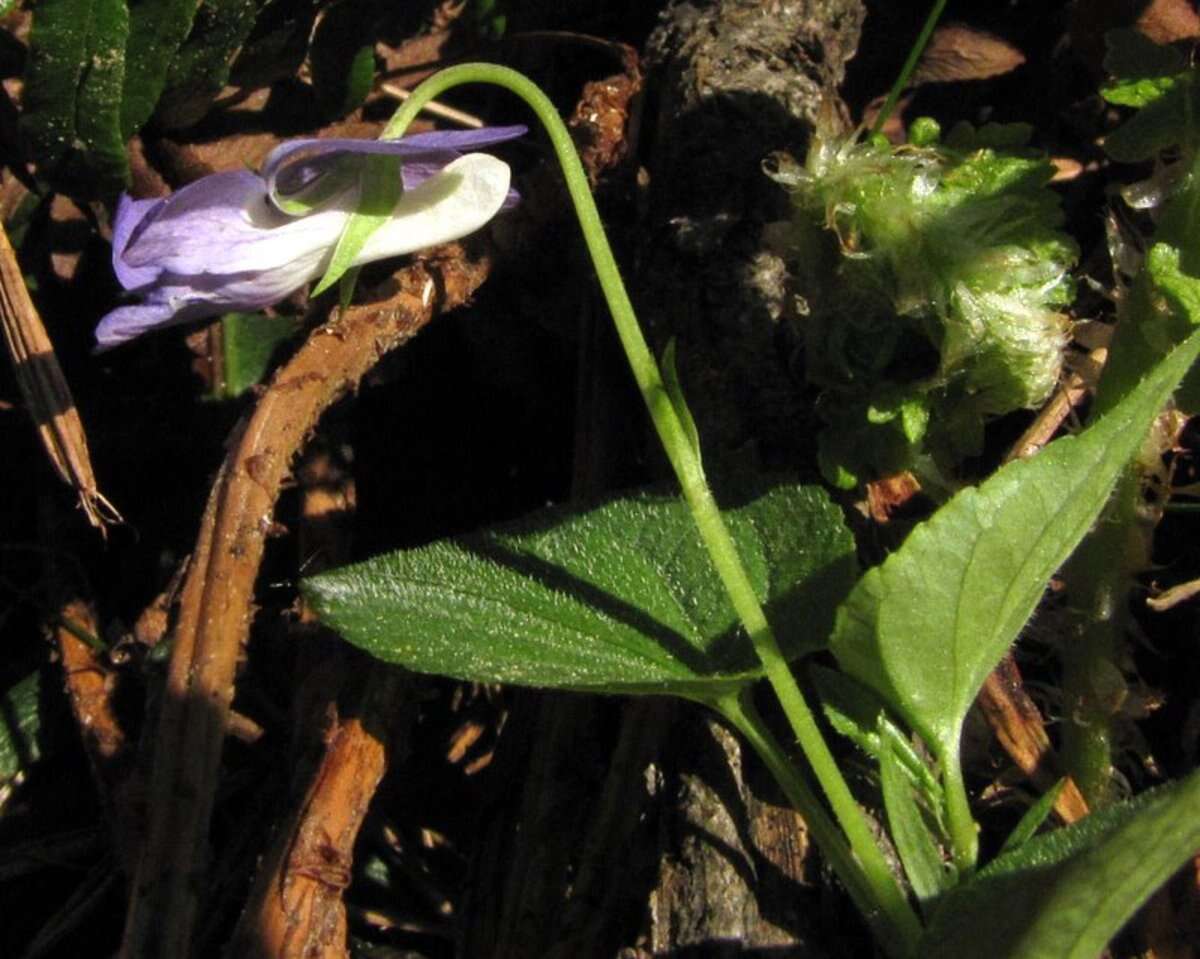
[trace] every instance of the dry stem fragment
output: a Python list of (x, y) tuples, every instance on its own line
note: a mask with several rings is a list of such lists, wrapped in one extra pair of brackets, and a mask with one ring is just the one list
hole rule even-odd
[(0, 225), (0, 322), (23, 396), (51, 463), (62, 480), (73, 488), (90, 523), (103, 533), (109, 523), (121, 522), (120, 514), (99, 490), (93, 472), (85, 433), (71, 393), (63, 375), (46, 329), (30, 297), (7, 234)]
[[(381, 356), (409, 340), (439, 310), (451, 309), (465, 302), (487, 274), (487, 262), (469, 262), (456, 243), (398, 273), (399, 291), (385, 302), (350, 308), (335, 326), (317, 328), (293, 359), (277, 373), (247, 422), (236, 433), (210, 496), (183, 592), (158, 733), (150, 796), (149, 838), (137, 870), (121, 954), (124, 959), (187, 959), (190, 949), (206, 855), (207, 837), (238, 659), (250, 626), (254, 583), (266, 540), (260, 519), (271, 516), (283, 480), (293, 458), (327, 407), (352, 390)], [(426, 307), (419, 294), (431, 277), (438, 286), (441, 301)]]
[[(978, 703), (1000, 743), (1008, 755), (1040, 790), (1049, 790), (1059, 778), (1054, 768), (1056, 758), (1045, 729), (1041, 714), (1024, 689), (1020, 673), (1010, 653), (989, 676), (980, 692)], [(1088, 806), (1073, 781), (1068, 779), (1053, 808), (1065, 824), (1087, 816)]]

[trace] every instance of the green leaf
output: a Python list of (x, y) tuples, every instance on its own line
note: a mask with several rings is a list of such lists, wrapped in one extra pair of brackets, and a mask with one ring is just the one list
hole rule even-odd
[(898, 745), (906, 742), (896, 726), (882, 715), (879, 719), (879, 732), (882, 748), (880, 756), (880, 780), (890, 836), (896, 848), (914, 894), (923, 907), (927, 907), (955, 882), (954, 874), (943, 860), (937, 841), (918, 802), (911, 778), (904, 765)]
[(319, 107), (325, 116), (342, 117), (362, 104), (372, 87), (375, 73), (374, 43), (382, 12), (380, 0), (339, 0), (327, 8), (314, 31), (309, 53), (309, 60), (313, 84)]
[(1159, 98), (1174, 87), (1188, 64), (1182, 52), (1173, 46), (1156, 44), (1139, 30), (1130, 28), (1107, 31), (1105, 36), (1107, 51), (1104, 62), (1104, 69), (1115, 78), (1101, 87), (1101, 94), (1109, 103), (1133, 107), (1142, 107)]
[(0, 785), (36, 760), (40, 754), (38, 735), (40, 728), (39, 696), (40, 674), (36, 671), (28, 675), (0, 694)]
[(961, 491), (928, 521), (920, 525), (885, 563), (865, 573), (839, 612), (831, 646), (843, 669), (878, 692), (928, 742), (943, 763), (956, 762), (961, 724), (983, 681), (1020, 632), (1042, 596), (1046, 582), (1095, 521), (1118, 474), (1142, 442), (1151, 421), (1200, 350), (1200, 334), (1195, 333), (1159, 363), (1115, 407), (1079, 436), (1057, 440), (1034, 459), (1007, 464), (978, 488)]
[(125, 0), (42, 0), (36, 9), (30, 37), (20, 125), (30, 158), (38, 164), (39, 172), (56, 189), (78, 198), (104, 197), (114, 195), (126, 185), (129, 173), (120, 124), (121, 103), (129, 20)]
[(1163, 151), (1180, 145), (1191, 147), (1196, 144), (1200, 105), (1200, 77), (1194, 69), (1181, 75), (1155, 99), (1149, 102), (1125, 123), (1106, 137), (1103, 145), (1106, 152), (1116, 161), (1129, 163), (1151, 159)]
[(223, 381), (215, 391), (219, 399), (230, 399), (239, 396), (248, 389), (261, 382), (269, 371), (272, 359), (280, 346), (293, 337), (301, 325), (297, 319), (290, 317), (269, 317), (255, 313), (233, 313), (222, 316), (222, 336)]
[[(677, 497), (642, 495), (617, 500), (580, 515), (552, 508), (516, 524), (381, 557), (304, 581), (301, 589), (320, 617), (355, 645), (376, 656), (420, 672), (439, 673), (467, 680), (619, 693), (671, 693), (703, 699), (731, 692), (761, 675), (756, 657), (743, 634), (684, 503)], [(780, 485), (725, 516), (756, 591), (765, 604), (787, 655), (794, 657), (827, 637), (835, 606), (855, 576), (854, 544), (838, 509), (819, 488)]]
[[(880, 730), (882, 721), (887, 718), (887, 706), (871, 689), (839, 671), (813, 663), (808, 668), (808, 673), (818, 693), (825, 716), (835, 731), (851, 740), (860, 749), (878, 762), (883, 762), (884, 744)], [(893, 758), (898, 759), (911, 784), (915, 786), (930, 809), (939, 810), (943, 807), (942, 787), (925, 762), (907, 739), (901, 737), (893, 740), (889, 748)]]
[(186, 127), (196, 123), (207, 111), (213, 99), (224, 87), (229, 77), (231, 64), (254, 24), (259, 8), (259, 0), (202, 0), (196, 12), (191, 32), (168, 68), (166, 86), (159, 101), (156, 116), (163, 125), (170, 128)]
[(1141, 796), (1131, 803), (1096, 813), (1072, 826), (1036, 838), (982, 870), (975, 879), (944, 896), (917, 954), (928, 959), (960, 959), (964, 943), (986, 943), (986, 952), (974, 953), (992, 959), (1093, 959), (1155, 889), (1200, 848), (1200, 775), (1199, 771), (1177, 783)]
[(1059, 780), (1056, 784), (1033, 803), (1006, 839), (1001, 851), (1002, 854), (1018, 849), (1031, 839), (1053, 811), (1054, 805), (1067, 782), (1065, 778)]
[(309, 296), (315, 297), (328, 289), (352, 268), (354, 260), (372, 234), (384, 224), (392, 214), (402, 192), (398, 158), (381, 155), (372, 155), (365, 158), (362, 165), (359, 205), (346, 224), (335, 248), (326, 272)]
[(126, 140), (139, 130), (152, 114), (166, 84), (169, 64), (185, 40), (192, 25), (197, 7), (195, 0), (129, 0), (130, 25), (126, 50), (121, 119), (121, 135)]
[(320, 0), (265, 0), (259, 6), (253, 29), (239, 49), (231, 67), (229, 83), (246, 88), (264, 87), (282, 79), (294, 77), (307, 57), (315, 19), (323, 4)]

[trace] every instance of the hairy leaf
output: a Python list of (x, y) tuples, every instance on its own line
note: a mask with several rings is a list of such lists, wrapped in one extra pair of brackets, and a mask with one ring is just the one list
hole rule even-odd
[(40, 675), (35, 671), (0, 693), (0, 785), (36, 760), (39, 754), (38, 732), (40, 728), (39, 697)]
[(197, 8), (195, 0), (129, 0), (130, 24), (127, 46), (121, 117), (122, 138), (128, 139), (149, 119), (166, 84), (168, 66), (189, 33)]
[(22, 102), (21, 130), (29, 156), (52, 186), (75, 197), (101, 197), (114, 194), (125, 186), (129, 173), (120, 123), (129, 17), (124, 0), (43, 0), (35, 10)]
[(204, 115), (213, 99), (223, 88), (230, 75), (231, 64), (254, 24), (259, 8), (259, 0), (202, 0), (196, 12), (191, 32), (170, 64), (165, 88), (157, 110), (158, 119), (167, 127), (185, 127), (195, 123)]
[[(366, 652), (415, 670), (471, 680), (622, 693), (673, 693), (702, 699), (725, 693), (760, 676), (757, 661), (738, 624), (684, 503), (676, 497), (643, 495), (617, 500), (581, 515), (553, 508), (510, 526), (381, 557), (304, 581), (302, 590), (324, 621)], [(725, 514), (752, 581), (790, 657), (820, 644), (828, 634), (834, 607), (850, 586), (855, 570), (853, 543), (839, 511), (821, 490), (782, 485)]]

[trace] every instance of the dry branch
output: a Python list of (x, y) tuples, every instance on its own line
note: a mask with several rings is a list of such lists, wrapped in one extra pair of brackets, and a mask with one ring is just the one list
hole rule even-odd
[(278, 832), (261, 866), (244, 914), (228, 953), (241, 959), (342, 959), (346, 956), (347, 924), (342, 894), (350, 883), (353, 847), (369, 803), (386, 768), (389, 708), (401, 694), (402, 675), (397, 670), (382, 668), (369, 674), (360, 715), (338, 724), (303, 802)]
[(379, 358), (415, 335), (436, 313), (464, 304), (487, 274), (487, 261), (468, 261), (458, 245), (450, 245), (399, 273), (397, 292), (384, 302), (351, 308), (335, 324), (316, 329), (295, 357), (276, 374), (247, 423), (233, 436), (230, 449), (211, 492), (183, 592), (157, 738), (151, 786), (149, 835), (136, 874), (121, 953), (124, 959), (187, 959), (205, 864), (207, 835), (238, 660), (252, 617), (253, 588), (277, 496), (293, 458), (327, 407), (353, 390)]
[(60, 367), (47, 331), (30, 297), (15, 254), (4, 230), (0, 225), (0, 322), (19, 385), (50, 462), (62, 480), (76, 491), (81, 506), (92, 525), (103, 531), (107, 523), (120, 522), (120, 515), (99, 490), (94, 476), (85, 433), (70, 390)]
[[(1009, 756), (1041, 791), (1049, 790), (1058, 779), (1057, 757), (1052, 747), (1040, 712), (1025, 690), (1018, 668), (1010, 652), (989, 676), (980, 692), (978, 703), (1001, 745)], [(1072, 823), (1088, 814), (1088, 805), (1072, 780), (1068, 778), (1055, 803), (1054, 810), (1064, 823)]]
[(56, 614), (53, 637), (62, 662), (68, 696), (101, 799), (107, 811), (117, 857), (123, 871), (128, 875), (132, 874), (141, 837), (142, 805), (141, 784), (135, 773), (130, 744), (117, 717), (113, 701), (116, 676), (108, 661), (82, 636), (98, 634), (98, 620), (93, 604), (75, 595), (61, 604)]

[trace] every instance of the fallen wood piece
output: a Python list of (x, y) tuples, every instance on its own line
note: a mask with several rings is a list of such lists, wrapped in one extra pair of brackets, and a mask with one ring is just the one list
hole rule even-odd
[(235, 433), (209, 499), (183, 590), (158, 732), (151, 783), (148, 839), (138, 866), (126, 920), (121, 959), (188, 959), (205, 865), (207, 838), (237, 666), (253, 614), (253, 589), (278, 494), (293, 459), (324, 411), (335, 401), (350, 392), (383, 355), (407, 342), (437, 313), (462, 305), (488, 274), (487, 260), (469, 261), (457, 243), (432, 252), (397, 275), (397, 292), (382, 302), (349, 308), (336, 323), (316, 328), (300, 351), (277, 373), (248, 420)]

